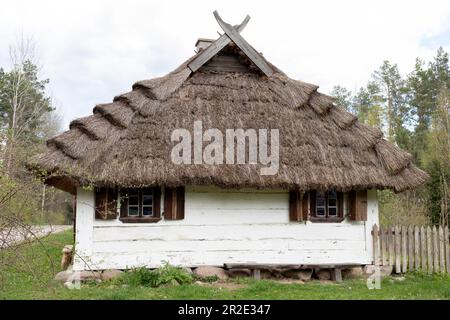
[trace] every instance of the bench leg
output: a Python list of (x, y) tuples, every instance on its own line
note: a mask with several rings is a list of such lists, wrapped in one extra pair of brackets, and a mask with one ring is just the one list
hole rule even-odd
[(342, 282), (342, 273), (340, 268), (333, 268), (332, 273), (331, 271), (332, 280), (338, 282), (338, 283)]
[(252, 272), (253, 278), (257, 280), (260, 280), (261, 278), (261, 276), (260, 269), (253, 269)]

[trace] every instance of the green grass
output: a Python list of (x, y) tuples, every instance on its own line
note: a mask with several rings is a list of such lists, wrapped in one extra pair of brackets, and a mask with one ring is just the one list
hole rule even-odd
[(78, 290), (70, 290), (53, 281), (53, 273), (48, 255), (56, 266), (54, 273), (58, 271), (62, 247), (72, 242), (72, 235), (69, 231), (52, 235), (43, 240), (46, 249), (39, 244), (27, 245), (18, 252), (10, 253), (19, 256), (31, 255), (35, 257), (32, 267), (37, 274), (38, 280), (25, 270), (19, 271), (15, 268), (3, 268), (0, 272), (2, 279), (2, 286), (0, 290), (0, 299), (450, 299), (450, 277), (445, 275), (406, 274), (404, 282), (387, 278), (383, 279), (380, 290), (368, 290), (364, 280), (349, 280), (339, 284), (322, 284), (315, 280), (302, 285), (296, 284), (284, 284), (266, 280), (258, 281), (251, 279), (240, 279), (232, 281), (239, 287), (233, 288), (216, 283), (203, 285), (193, 284), (185, 284), (177, 286), (163, 286), (155, 288), (136, 286), (123, 286), (119, 281), (85, 284)]

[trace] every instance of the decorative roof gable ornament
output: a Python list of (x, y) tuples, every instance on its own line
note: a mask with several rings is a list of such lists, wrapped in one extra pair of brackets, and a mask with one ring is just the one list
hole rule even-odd
[(199, 53), (188, 65), (191, 71), (195, 73), (198, 69), (212, 58), (231, 42), (241, 49), (242, 51), (265, 75), (269, 77), (273, 74), (273, 70), (263, 57), (254, 49), (249, 44), (240, 34), (240, 33), (246, 26), (251, 17), (248, 14), (240, 25), (231, 26), (231, 25), (223, 21), (215, 9), (214, 15), (218, 23), (225, 33), (223, 34), (215, 41), (204, 50)]

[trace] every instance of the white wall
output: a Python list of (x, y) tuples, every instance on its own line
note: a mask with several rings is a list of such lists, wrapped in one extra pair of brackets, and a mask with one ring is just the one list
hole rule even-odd
[(94, 193), (91, 191), (79, 188), (77, 189), (76, 208), (76, 224), (75, 233), (76, 231), (75, 244), (74, 270), (85, 270), (90, 269), (91, 262), (90, 259), (92, 255), (93, 235), (94, 213), (95, 204)]
[[(293, 264), (372, 263), (371, 226), (378, 221), (378, 209), (375, 189), (368, 192), (368, 220), (364, 222), (351, 222), (347, 220), (340, 223), (289, 222), (288, 209), (288, 192), (281, 190), (262, 191), (250, 190), (226, 190), (210, 187), (186, 187), (186, 204), (185, 219), (177, 221), (161, 221), (157, 223), (139, 224), (125, 224), (117, 220), (94, 220), (93, 195), (81, 190), (77, 198), (77, 249), (91, 265), (92, 269), (125, 268), (141, 266), (158, 267), (165, 261), (175, 265), (193, 266), (206, 265), (214, 265), (221, 266), (225, 263), (286, 263)], [(87, 266), (76, 261), (73, 269), (83, 269)]]

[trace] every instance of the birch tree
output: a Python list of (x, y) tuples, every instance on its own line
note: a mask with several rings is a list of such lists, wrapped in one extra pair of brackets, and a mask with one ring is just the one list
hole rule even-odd
[(13, 171), (14, 163), (20, 162), (19, 156), (23, 150), (29, 151), (29, 146), (33, 146), (39, 137), (36, 134), (45, 114), (52, 111), (51, 102), (50, 98), (45, 95), (45, 88), (48, 83), (48, 79), (42, 80), (39, 79), (39, 69), (36, 65), (34, 53), (35, 49), (35, 44), (31, 38), (26, 38), (22, 36), (18, 39), (16, 44), (10, 48), (11, 72), (2, 72), (1, 76), (0, 109), (3, 121), (4, 146), (3, 161), (6, 174), (11, 174)]

